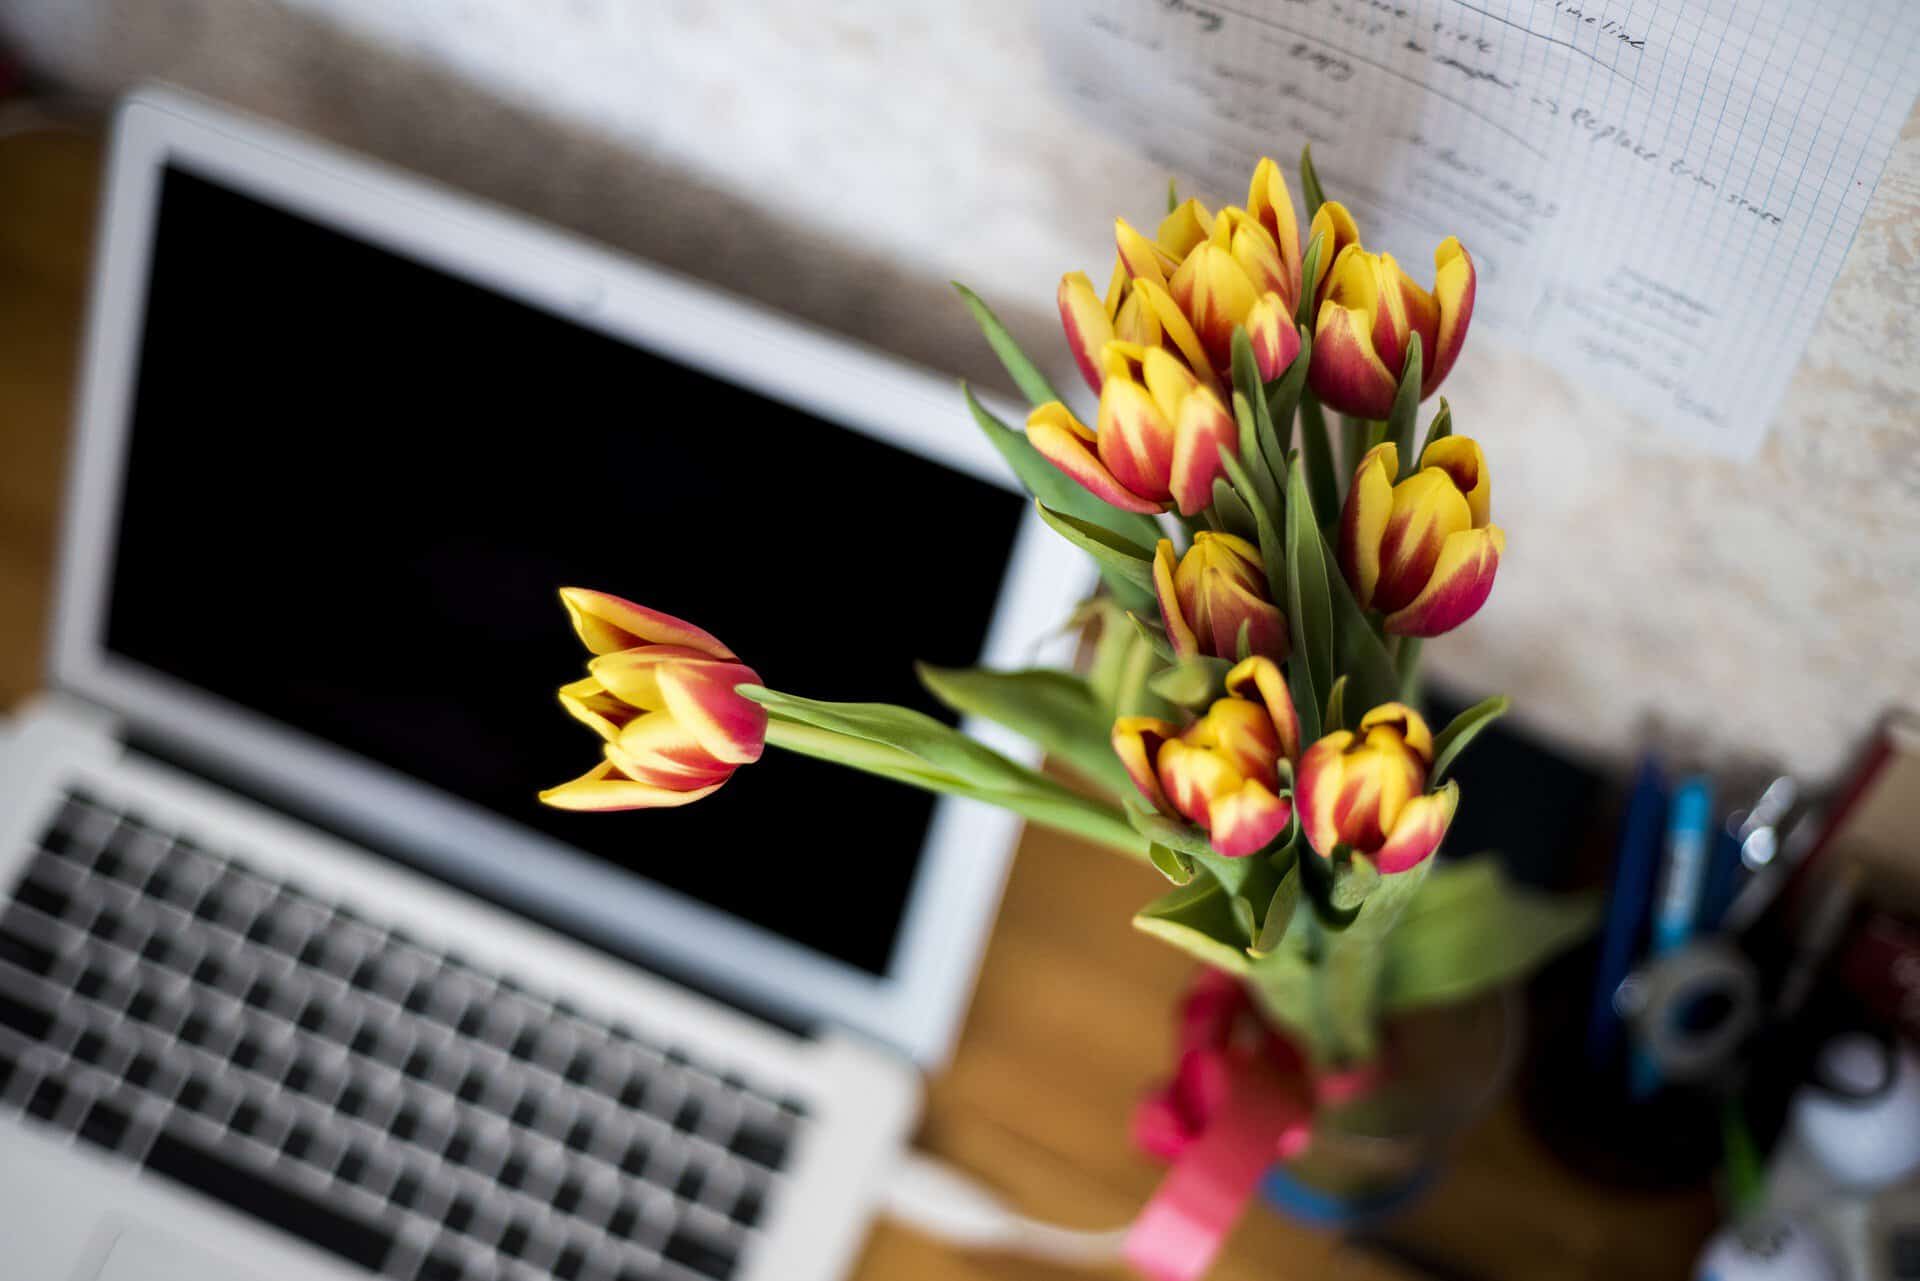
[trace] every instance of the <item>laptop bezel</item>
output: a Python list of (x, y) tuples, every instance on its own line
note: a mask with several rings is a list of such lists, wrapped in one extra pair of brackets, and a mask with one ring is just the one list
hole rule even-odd
[[(684, 363), (1017, 492), (1003, 461), (968, 423), (952, 385), (901, 362), (425, 182), (169, 89), (145, 89), (125, 100), (116, 120), (100, 220), (50, 657), (52, 683), (107, 709), (143, 736), (270, 794), (319, 802), (374, 844), (398, 848), (431, 871), (548, 920), (558, 916), (582, 938), (656, 958), (706, 987), (798, 1020), (827, 1020), (935, 1066), (950, 1052), (1018, 834), (1017, 818), (978, 803), (940, 799), (887, 974), (877, 977), (663, 887), (639, 881), (560, 843), (249, 710), (113, 654), (104, 643), (110, 574), (162, 172), (170, 165)], [(1061, 623), (1076, 595), (1092, 585), (1086, 562), (1028, 511), (1019, 530), (981, 661), (1008, 667), (1062, 657)], [(1032, 761), (1031, 748), (990, 726), (968, 725), (1009, 754)], [(644, 815), (608, 815), (607, 822), (645, 823)]]

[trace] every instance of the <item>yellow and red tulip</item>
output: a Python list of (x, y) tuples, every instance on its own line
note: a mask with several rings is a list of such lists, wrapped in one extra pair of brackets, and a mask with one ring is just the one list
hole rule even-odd
[(1469, 437), (1447, 436), (1426, 447), (1419, 472), (1396, 484), (1399, 453), (1391, 441), (1371, 449), (1356, 470), (1341, 522), (1340, 566), (1362, 608), (1383, 612), (1385, 631), (1401, 635), (1432, 638), (1462, 624), (1482, 606), (1489, 595), (1505, 544), (1503, 531), (1490, 523), (1490, 477), (1481, 447)]
[(1257, 548), (1243, 539), (1225, 532), (1199, 531), (1185, 554), (1176, 560), (1170, 539), (1159, 540), (1154, 561), (1154, 587), (1171, 646), (1182, 659), (1201, 655), (1232, 660), (1239, 658), (1238, 639), (1242, 626), (1247, 629), (1250, 652), (1279, 661), (1286, 659), (1290, 642), (1286, 618), (1270, 598), (1268, 580)]
[(1280, 666), (1262, 655), (1237, 663), (1226, 677), (1227, 695), (1215, 701), (1205, 714), (1184, 729), (1150, 717), (1121, 717), (1112, 728), (1113, 746), (1142, 795), (1162, 814), (1184, 818), (1207, 832), (1212, 850), (1225, 857), (1244, 857), (1264, 849), (1286, 829), (1294, 809), (1287, 782), (1299, 749), (1299, 724)]
[[(1322, 251), (1333, 255), (1325, 277), (1319, 283), (1313, 347), (1308, 372), (1309, 385), (1326, 406), (1349, 415), (1378, 421), (1389, 415), (1413, 334), (1420, 335), (1422, 350), (1421, 399), (1433, 395), (1456, 361), (1471, 319), (1476, 283), (1473, 261), (1456, 238), (1448, 238), (1435, 250), (1435, 284), (1431, 293), (1414, 282), (1391, 255), (1366, 252), (1355, 238)], [(1344, 238), (1353, 224), (1343, 209), (1330, 202), (1321, 209), (1328, 233)], [(1317, 214), (1316, 231), (1324, 225)]]
[(1433, 755), (1433, 738), (1421, 715), (1401, 703), (1386, 703), (1372, 709), (1361, 720), (1358, 731), (1336, 730), (1311, 745), (1300, 760), (1296, 794), (1304, 836), (1317, 853), (1330, 859), (1339, 845), (1369, 857), (1383, 874), (1401, 872), (1418, 865), (1437, 850), (1453, 818), (1458, 798), (1457, 785), (1451, 781), (1438, 791), (1426, 791)]
[(1099, 403), (1096, 430), (1089, 430), (1058, 400), (1035, 409), (1027, 422), (1027, 438), (1042, 455), (1092, 493), (1122, 510), (1144, 513), (1163, 512), (1171, 502), (1182, 514), (1193, 515), (1211, 503), (1214, 480), (1222, 474), (1220, 449), (1238, 449), (1239, 429), (1217, 395), (1165, 349), (1112, 341), (1102, 352), (1106, 375)]
[(603, 738), (603, 760), (585, 775), (540, 793), (540, 800), (553, 807), (578, 810), (611, 810), (679, 806), (711, 794), (741, 765), (758, 760), (765, 746), (766, 710), (735, 692), (737, 684), (759, 684), (759, 676), (713, 636), (686, 622), (609, 594), (567, 587), (560, 592), (577, 634), (592, 654), (587, 677), (562, 687), (559, 698), (568, 711)]

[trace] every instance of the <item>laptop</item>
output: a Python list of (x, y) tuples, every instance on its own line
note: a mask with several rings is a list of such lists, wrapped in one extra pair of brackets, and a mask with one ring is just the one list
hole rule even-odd
[(540, 807), (535, 792), (580, 773), (598, 749), (554, 700), (585, 660), (555, 593), (570, 583), (627, 595), (712, 629), (777, 689), (925, 705), (911, 663), (1032, 662), (1086, 580), (1078, 559), (1040, 526), (942, 379), (459, 196), (170, 91), (142, 91), (119, 111), (109, 162), (47, 690), (9, 721), (0, 748), (0, 1229), (10, 1277), (97, 1279), (565, 1277), (621, 1281), (844, 1276), (916, 1115), (923, 1075), (949, 1054), (1018, 829), (1010, 817), (772, 751), (699, 806), (637, 814), (578, 814)]

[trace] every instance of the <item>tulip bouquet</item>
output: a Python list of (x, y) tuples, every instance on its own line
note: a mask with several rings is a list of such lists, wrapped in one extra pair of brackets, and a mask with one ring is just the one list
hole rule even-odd
[(1469, 331), (1476, 286), (1473, 258), (1452, 238), (1437, 248), (1432, 289), (1417, 284), (1390, 255), (1366, 250), (1348, 211), (1323, 197), (1309, 156), (1302, 156), (1307, 235), (1278, 165), (1260, 161), (1243, 208), (1174, 200), (1152, 239), (1118, 221), (1118, 260), (1104, 298), (1077, 272), (1061, 281), (1057, 300), (1069, 348), (1098, 405), (1090, 429), (975, 295), (960, 292), (1033, 411), (1021, 433), (964, 392), (973, 417), (1034, 496), (1047, 523), (1096, 562), (1104, 587), (1073, 614), (1087, 635), (1085, 672), (921, 669), (925, 686), (953, 710), (998, 722), (1038, 743), (1058, 769), (1031, 770), (930, 716), (890, 705), (824, 702), (770, 689), (725, 644), (693, 625), (611, 595), (568, 587), (561, 596), (591, 657), (587, 677), (561, 688), (563, 706), (603, 739), (602, 760), (584, 775), (541, 794), (547, 804), (591, 811), (682, 805), (708, 796), (770, 744), (930, 790), (985, 800), (1148, 861), (1172, 884), (1135, 922), (1224, 975), (1316, 1071), (1328, 1072), (1374, 1059), (1383, 1018), (1412, 1006), (1453, 1000), (1531, 967), (1588, 926), (1587, 907), (1517, 891), (1484, 859), (1434, 866), (1461, 797), (1449, 769), (1507, 702), (1490, 698), (1435, 732), (1417, 708), (1420, 644), (1467, 621), (1488, 597), (1506, 542), (1491, 518), (1490, 470), (1479, 443), (1456, 432), (1444, 397), (1421, 430), (1418, 410), (1448, 376)]

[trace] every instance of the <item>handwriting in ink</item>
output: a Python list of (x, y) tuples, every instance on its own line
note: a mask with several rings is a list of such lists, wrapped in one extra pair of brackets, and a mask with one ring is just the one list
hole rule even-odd
[(1222, 26), (1223, 18), (1220, 12), (1189, 0), (1159, 0), (1163, 9), (1170, 13), (1190, 16), (1201, 30), (1210, 33), (1218, 31)]
[(1504, 89), (1513, 90), (1517, 85), (1502, 78), (1491, 70), (1471, 67), (1450, 55), (1440, 54), (1433, 60), (1438, 64), (1458, 71), (1471, 80), (1492, 83)]
[(1570, 0), (1556, 0), (1555, 9), (1562, 16), (1596, 29), (1601, 34), (1611, 35), (1622, 44), (1636, 51), (1644, 50), (1645, 36), (1633, 36), (1619, 21), (1602, 18), (1601, 14), (1587, 12), (1583, 6)]

